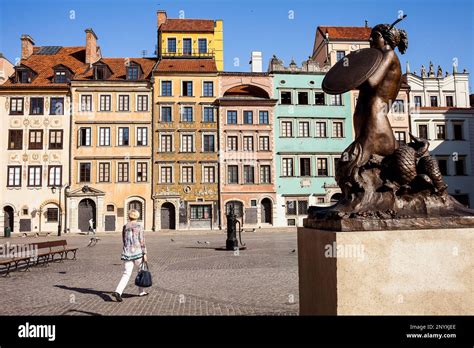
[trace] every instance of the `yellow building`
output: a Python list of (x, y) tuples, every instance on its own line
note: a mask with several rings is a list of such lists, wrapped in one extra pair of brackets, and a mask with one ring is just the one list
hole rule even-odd
[(223, 51), (223, 20), (189, 19), (168, 19), (165, 11), (157, 11), (158, 42), (157, 55), (159, 59), (164, 58), (189, 57), (200, 58), (214, 58), (218, 71), (224, 70)]
[(217, 113), (213, 104), (217, 94), (217, 69), (214, 59), (181, 58), (179, 59), (162, 59), (155, 68), (153, 75), (154, 84), (153, 88), (154, 108), (153, 116), (154, 132), (153, 137), (154, 145), (153, 160), (155, 229), (175, 229), (218, 228), (218, 132)]

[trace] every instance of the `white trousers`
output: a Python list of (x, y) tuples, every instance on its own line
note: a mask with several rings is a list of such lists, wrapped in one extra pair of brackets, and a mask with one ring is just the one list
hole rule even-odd
[[(124, 272), (120, 281), (115, 291), (121, 295), (122, 295), (123, 292), (128, 283), (133, 271), (134, 266), (135, 264), (138, 268), (142, 261), (142, 258), (132, 261), (125, 261), (124, 264), (125, 267)], [(139, 287), (139, 294), (143, 292), (145, 288)]]

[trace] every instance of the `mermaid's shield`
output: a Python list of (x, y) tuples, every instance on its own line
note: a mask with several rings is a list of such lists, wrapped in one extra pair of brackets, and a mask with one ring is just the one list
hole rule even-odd
[(324, 92), (331, 94), (341, 94), (357, 88), (369, 78), (374, 73), (381, 63), (383, 55), (379, 49), (371, 48), (365, 48), (352, 52), (338, 61), (328, 72), (323, 80), (322, 85)]

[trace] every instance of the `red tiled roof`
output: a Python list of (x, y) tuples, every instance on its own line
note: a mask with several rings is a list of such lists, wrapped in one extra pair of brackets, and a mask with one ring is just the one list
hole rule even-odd
[[(157, 60), (153, 58), (102, 58), (99, 62), (106, 64), (110, 68), (112, 75), (106, 80), (126, 80), (126, 62), (134, 62), (140, 65), (142, 70), (143, 70), (143, 74), (140, 80), (149, 79), (154, 66)], [(77, 75), (73, 80), (93, 80), (93, 68), (88, 68), (85, 72)]]
[(155, 71), (160, 72), (207, 72), (211, 73), (213, 72), (217, 72), (217, 68), (214, 59), (197, 59), (191, 58), (189, 59), (162, 59), (157, 66)]
[(372, 28), (368, 27), (356, 27), (334, 26), (319, 26), (318, 29), (325, 35), (327, 31), (329, 39), (357, 41), (365, 41), (369, 40), (370, 34)]
[(21, 87), (67, 87), (67, 83), (54, 83), (54, 67), (61, 64), (71, 70), (74, 75), (83, 71), (87, 68), (87, 64), (85, 64), (85, 47), (62, 47), (54, 54), (36, 54), (42, 48), (38, 46), (34, 48), (33, 54), (29, 58), (21, 60), (20, 64), (32, 69), (36, 75), (34, 79), (29, 83), (14, 83), (12, 78), (8, 79), (2, 86), (3, 88), (8, 87), (13, 87), (17, 88)]
[(163, 32), (214, 32), (214, 20), (192, 19), (167, 19), (162, 25), (161, 23), (159, 30)]

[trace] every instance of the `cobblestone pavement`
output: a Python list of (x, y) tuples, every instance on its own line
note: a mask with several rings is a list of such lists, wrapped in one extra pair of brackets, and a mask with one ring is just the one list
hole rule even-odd
[[(90, 236), (82, 235), (67, 235), (68, 244), (79, 247), (76, 261), (53, 262), (46, 266), (34, 266), (27, 272), (12, 272), (10, 277), (1, 277), (0, 315), (298, 315), (298, 279), (296, 243), (296, 232), (274, 230), (270, 232), (244, 232), (243, 239), (249, 248), (236, 254), (232, 251), (219, 251), (214, 249), (225, 246), (226, 233), (222, 231), (188, 233), (184, 232), (165, 233), (161, 232), (145, 232), (150, 265), (154, 284), (149, 290), (149, 297), (136, 297), (137, 289), (133, 283), (136, 269), (124, 293), (124, 302), (118, 304), (110, 295), (120, 280), (123, 269), (121, 258), (121, 234), (98, 234), (99, 240), (96, 246), (88, 247)], [(0, 243), (24, 243), (57, 239), (60, 237), (47, 237), (29, 238), (14, 237), (7, 239), (0, 239)]]

